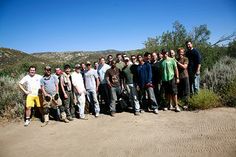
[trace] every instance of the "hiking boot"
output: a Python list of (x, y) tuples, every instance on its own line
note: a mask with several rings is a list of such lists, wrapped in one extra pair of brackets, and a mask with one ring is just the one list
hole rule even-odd
[(26, 119), (25, 123), (24, 124), (25, 128), (26, 127), (30, 124), (31, 120), (30, 119)]
[(176, 107), (175, 110), (176, 112), (180, 112), (181, 111), (179, 107)]
[(158, 112), (159, 114), (158, 109), (154, 109), (153, 112), (154, 114), (158, 114)]
[(140, 112), (139, 111), (135, 111), (134, 114), (136, 116), (140, 116)]

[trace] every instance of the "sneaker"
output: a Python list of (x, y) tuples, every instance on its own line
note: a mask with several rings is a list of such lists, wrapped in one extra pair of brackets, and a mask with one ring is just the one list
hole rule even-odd
[(96, 118), (99, 117), (99, 113), (95, 113), (95, 116)]
[(79, 119), (84, 120), (88, 120), (88, 118), (86, 117), (82, 117)]
[(140, 113), (144, 113), (146, 112), (142, 109), (140, 109)]
[(171, 105), (170, 104), (169, 110), (175, 110), (175, 108)]
[(176, 112), (180, 112), (181, 111), (179, 107), (176, 107), (175, 110)]
[(26, 119), (25, 123), (24, 124), (25, 128), (26, 127), (30, 124), (30, 119)]
[(134, 114), (136, 116), (140, 116), (140, 112), (139, 111), (135, 111)]
[(115, 112), (111, 112), (110, 115), (113, 117), (115, 117)]
[(153, 112), (154, 114), (158, 114), (158, 109), (154, 109)]
[(167, 111), (169, 109), (166, 107), (162, 109), (164, 110), (162, 111)]

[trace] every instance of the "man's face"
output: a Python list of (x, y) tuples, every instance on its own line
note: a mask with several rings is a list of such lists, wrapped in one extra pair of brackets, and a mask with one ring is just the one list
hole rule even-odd
[(68, 74), (70, 74), (71, 70), (72, 69), (68, 68), (66, 70), (65, 68), (65, 73)]
[(143, 61), (143, 57), (142, 56), (138, 56), (138, 62), (142, 62)]
[(30, 76), (34, 76), (36, 72), (36, 69), (34, 68), (30, 68), (29, 73)]
[(158, 60), (156, 59), (158, 58), (156, 53), (152, 53), (152, 60), (154, 61)]
[(135, 63), (137, 60), (135, 56), (132, 56), (131, 59), (132, 63)]
[(103, 58), (100, 59), (100, 64), (105, 64), (105, 59)]
[(118, 61), (122, 61), (122, 55), (118, 55), (117, 58)]
[(46, 76), (50, 76), (51, 74), (51, 69), (45, 69), (45, 74)]
[(192, 48), (192, 43), (190, 42), (189, 41), (186, 45), (189, 50), (193, 49)]
[(81, 68), (84, 69), (86, 68), (86, 65), (85, 64), (81, 64)]

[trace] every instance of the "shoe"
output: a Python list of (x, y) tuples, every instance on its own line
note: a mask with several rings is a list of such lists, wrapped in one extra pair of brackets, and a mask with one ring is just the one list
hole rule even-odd
[(169, 110), (175, 110), (175, 108), (171, 105), (170, 104)]
[(66, 118), (70, 121), (71, 121), (75, 120), (71, 117), (68, 117)]
[(69, 121), (66, 117), (65, 119), (63, 119), (60, 121), (67, 123), (69, 123)]
[(88, 118), (86, 117), (82, 117), (79, 119), (84, 120), (88, 120)]
[(154, 114), (158, 114), (158, 109), (154, 109), (153, 112)]
[(113, 117), (115, 117), (115, 112), (111, 112), (110, 115)]
[(26, 119), (25, 123), (24, 124), (25, 128), (26, 127), (30, 124), (31, 120), (30, 119)]
[(180, 112), (181, 111), (179, 107), (176, 107), (175, 110), (176, 112)]
[(95, 113), (95, 116), (96, 118), (99, 117), (99, 113)]
[(139, 111), (135, 111), (134, 114), (136, 116), (140, 116), (140, 112)]
[(140, 113), (144, 113), (146, 112), (142, 109), (140, 109)]
[(164, 110), (162, 111), (167, 111), (169, 109), (166, 107), (162, 109)]

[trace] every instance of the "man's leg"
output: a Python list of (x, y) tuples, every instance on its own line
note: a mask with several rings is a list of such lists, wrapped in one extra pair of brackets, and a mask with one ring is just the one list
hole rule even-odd
[(154, 111), (155, 113), (157, 109), (158, 111), (158, 106), (154, 93), (154, 91), (152, 87), (149, 87), (147, 90), (148, 94), (148, 98), (151, 102), (151, 107)]
[(110, 88), (111, 92), (110, 90), (111, 94), (111, 98), (110, 107), (111, 116), (115, 116), (113, 115), (116, 111), (116, 105), (117, 97), (116, 88), (114, 87), (112, 87)]

